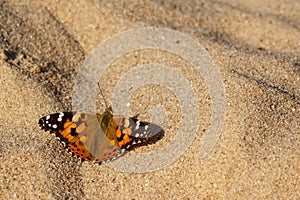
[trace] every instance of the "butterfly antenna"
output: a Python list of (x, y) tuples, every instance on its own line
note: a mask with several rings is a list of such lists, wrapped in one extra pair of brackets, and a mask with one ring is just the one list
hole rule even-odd
[(99, 90), (104, 101), (106, 108), (110, 107), (110, 105), (107, 101), (104, 95), (103, 89), (102, 88), (99, 82), (98, 83)]

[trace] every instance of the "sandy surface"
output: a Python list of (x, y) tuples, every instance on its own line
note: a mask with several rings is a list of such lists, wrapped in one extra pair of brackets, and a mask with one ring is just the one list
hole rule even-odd
[[(222, 0), (216, 1), (140, 1), (71, 1), (22, 1), (0, 1), (0, 62), (1, 70), (0, 79), (1, 89), (0, 100), (1, 104), (0, 115), (0, 199), (186, 199), (300, 199), (300, 57), (300, 4), (298, 0), (241, 1), (237, 0), (233, 1)], [(129, 66), (160, 60), (172, 62), (174, 66), (185, 65), (189, 67), (179, 72), (190, 81), (198, 98), (199, 107), (203, 108), (200, 118), (202, 122), (194, 121), (198, 126), (198, 138), (192, 140), (189, 149), (172, 164), (156, 171), (144, 173), (125, 173), (105, 164), (100, 166), (89, 163), (82, 163), (68, 154), (53, 136), (39, 129), (37, 122), (39, 118), (50, 113), (71, 110), (72, 90), (76, 74), (85, 57), (102, 42), (116, 34), (129, 29), (150, 26), (166, 27), (189, 35), (203, 46), (216, 64), (226, 90), (226, 118), (219, 140), (208, 156), (199, 160), (198, 156), (203, 134), (209, 124), (209, 94), (201, 77), (197, 77), (189, 64), (162, 51), (158, 60), (150, 50), (140, 51), (119, 58), (106, 73), (109, 75), (101, 81), (110, 96), (115, 82)], [(138, 151), (157, 149), (171, 141), (177, 129), (185, 124), (177, 124), (181, 112), (177, 105), (176, 96), (161, 87), (151, 89), (157, 95), (152, 95), (145, 88), (141, 88), (142, 95), (132, 96), (131, 114), (140, 113), (144, 105), (159, 101), (151, 96), (163, 95), (162, 104), (168, 113), (164, 128), (166, 132), (166, 137), (156, 144)]]

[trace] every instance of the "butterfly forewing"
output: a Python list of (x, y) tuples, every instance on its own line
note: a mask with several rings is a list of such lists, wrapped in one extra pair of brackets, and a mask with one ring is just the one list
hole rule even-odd
[(113, 117), (115, 121), (123, 132), (124, 132), (132, 137), (137, 138), (151, 138), (157, 135), (157, 134), (161, 134), (163, 131), (163, 129), (159, 126), (158, 125), (142, 121), (141, 121), (136, 117), (117, 116), (113, 116)]
[(129, 151), (130, 150), (134, 149), (135, 147), (140, 146), (146, 145), (157, 142), (160, 139), (164, 136), (164, 132), (162, 128), (160, 126), (146, 122), (141, 121), (137, 119), (137, 117), (115, 116), (113, 116), (114, 122), (118, 125), (117, 136), (119, 141), (119, 146)]
[(57, 134), (55, 135), (60, 138), (60, 140), (66, 144), (68, 150), (77, 156), (84, 160), (95, 160), (100, 163), (104, 161), (108, 161), (113, 160), (118, 157), (125, 153), (124, 151), (117, 146), (112, 144), (107, 138), (100, 126), (98, 120), (97, 115), (92, 113), (82, 112), (65, 112), (61, 113), (57, 113), (43, 117), (39, 121), (40, 126), (46, 131)]

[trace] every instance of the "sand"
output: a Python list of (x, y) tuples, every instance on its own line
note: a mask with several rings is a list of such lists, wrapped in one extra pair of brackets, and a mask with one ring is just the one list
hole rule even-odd
[[(1, 1), (0, 12), (1, 41), (0, 46), (1, 85), (0, 106), (0, 199), (300, 199), (300, 57), (300, 4), (298, 0), (282, 1), (269, 0), (263, 1), (206, 1), (100, 1), (36, 1)], [(130, 102), (130, 115), (141, 113), (141, 118), (152, 120), (146, 109), (160, 102), (166, 115), (153, 117), (156, 121), (160, 119), (165, 131), (165, 137), (156, 144), (139, 148), (116, 161), (116, 166), (129, 161), (132, 155), (145, 152), (154, 152), (165, 147), (174, 140), (176, 131), (185, 126), (196, 126), (196, 138), (190, 137), (189, 131), (181, 143), (189, 142), (184, 154), (168, 165), (150, 172), (137, 173), (121, 171), (111, 165), (97, 165), (87, 162), (82, 163), (67, 153), (56, 138), (38, 128), (38, 118), (51, 113), (72, 110), (72, 101), (74, 82), (85, 58), (101, 43), (124, 31), (144, 27), (165, 27), (188, 35), (205, 49), (215, 64), (224, 86), (226, 111), (223, 125), (216, 143), (205, 157), (200, 152), (205, 135), (211, 124), (216, 123), (210, 121), (212, 116), (211, 103), (213, 97), (205, 78), (201, 77), (189, 62), (184, 59), (167, 52), (148, 49), (139, 50), (123, 55), (111, 64), (101, 82), (107, 96), (116, 95), (120, 102), (126, 93), (113, 94), (114, 88), (127, 70), (134, 66), (150, 63), (172, 64), (173, 68), (187, 80), (192, 87), (196, 97), (196, 115), (190, 114), (191, 120), (185, 123), (179, 123), (182, 112), (177, 94), (162, 86), (148, 85), (137, 90)], [(122, 42), (116, 49), (122, 49)], [(103, 107), (103, 100), (99, 100)]]

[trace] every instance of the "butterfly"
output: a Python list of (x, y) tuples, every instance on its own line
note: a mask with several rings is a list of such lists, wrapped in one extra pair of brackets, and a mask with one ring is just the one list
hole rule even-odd
[(138, 116), (130, 117), (125, 116), (113, 115), (111, 106), (108, 106), (102, 114), (86, 112), (64, 112), (47, 115), (39, 119), (39, 124), (42, 129), (51, 133), (54, 133), (59, 138), (61, 142), (65, 144), (65, 148), (74, 155), (78, 157), (83, 161), (89, 160), (94, 161), (100, 164), (104, 162), (109, 162), (115, 160), (136, 147), (153, 143), (157, 141), (163, 137), (164, 131), (160, 126), (150, 123), (138, 120)]

